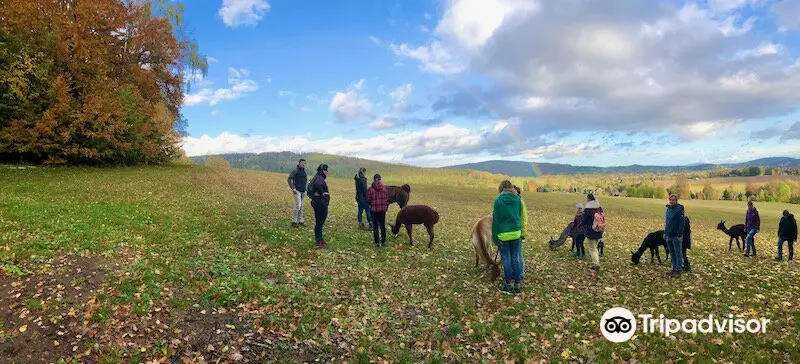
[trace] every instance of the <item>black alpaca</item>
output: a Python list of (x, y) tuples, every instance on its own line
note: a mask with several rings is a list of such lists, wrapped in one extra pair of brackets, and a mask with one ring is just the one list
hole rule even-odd
[(641, 257), (648, 248), (651, 254), (651, 263), (655, 263), (654, 257), (658, 259), (658, 263), (661, 264), (661, 261), (659, 253), (659, 247), (663, 245), (666, 254), (665, 261), (669, 259), (669, 251), (665, 240), (664, 239), (664, 230), (661, 230), (652, 232), (647, 235), (639, 248), (636, 252), (632, 252), (631, 260), (634, 265), (639, 264)]
[[(741, 251), (744, 246), (746, 235), (745, 229), (743, 224), (734, 225), (729, 229), (725, 227), (725, 221), (719, 221), (721, 222), (717, 225), (717, 229), (722, 231), (727, 234), (730, 238), (729, 245), (729, 251), (732, 250), (732, 242), (736, 238), (737, 248)], [(741, 246), (740, 243), (740, 237), (741, 239)]]

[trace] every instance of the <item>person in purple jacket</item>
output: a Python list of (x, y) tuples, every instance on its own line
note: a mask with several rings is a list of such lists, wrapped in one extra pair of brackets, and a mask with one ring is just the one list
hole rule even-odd
[(746, 213), (745, 228), (747, 235), (745, 241), (746, 244), (744, 256), (747, 257), (756, 256), (756, 251), (754, 239), (755, 234), (757, 234), (760, 229), (760, 220), (758, 211), (754, 206), (752, 201), (748, 201), (748, 209)]

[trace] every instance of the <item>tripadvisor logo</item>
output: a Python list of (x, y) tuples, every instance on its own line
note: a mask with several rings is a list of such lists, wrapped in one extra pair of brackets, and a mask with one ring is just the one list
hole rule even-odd
[[(642, 320), (641, 329), (645, 334), (660, 333), (666, 337), (678, 333), (717, 333), (721, 334), (728, 333), (765, 333), (770, 320), (762, 318), (746, 320), (740, 318), (735, 320), (732, 313), (721, 319), (709, 314), (707, 318), (681, 320), (664, 318), (663, 314), (656, 317), (650, 314), (639, 314), (638, 317)], [(607, 340), (618, 343), (630, 340), (637, 331), (637, 322), (632, 312), (622, 307), (614, 307), (605, 312), (600, 321), (600, 328), (603, 335)]]

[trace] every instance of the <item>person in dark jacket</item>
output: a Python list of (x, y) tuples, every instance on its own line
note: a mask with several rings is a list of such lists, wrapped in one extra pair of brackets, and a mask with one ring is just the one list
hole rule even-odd
[(747, 235), (745, 239), (746, 246), (744, 256), (747, 257), (756, 256), (756, 251), (754, 237), (760, 230), (760, 219), (758, 211), (754, 206), (752, 201), (748, 201), (748, 209), (746, 213), (745, 228)]
[(585, 252), (584, 243), (585, 237), (584, 232), (583, 219), (584, 207), (582, 203), (576, 203), (576, 214), (573, 221), (573, 225), (570, 234), (572, 238), (575, 243), (575, 252), (573, 256), (576, 258), (581, 258), (585, 257)]
[(311, 204), (314, 210), (315, 220), (315, 231), (316, 248), (327, 248), (327, 245), (323, 237), (323, 227), (328, 215), (328, 209), (330, 201), (330, 196), (326, 180), (328, 173), (328, 165), (322, 164), (317, 167), (317, 173), (313, 179), (310, 193), (311, 195)]
[(499, 194), (495, 200), (492, 217), (492, 241), (498, 245), (498, 251), (502, 258), (504, 275), (504, 283), (499, 286), (499, 292), (507, 294), (516, 294), (521, 291), (520, 282), (522, 271), (522, 264), (519, 260), (521, 256), (522, 219), (521, 214), (521, 200), (510, 181), (504, 179), (499, 186)]
[(307, 175), (305, 169), (306, 159), (300, 159), (296, 168), (289, 174), (288, 183), (293, 195), (294, 203), (292, 218), (292, 227), (305, 226), (305, 220), (303, 212), (303, 196), (306, 191), (307, 179)]
[[(372, 215), (371, 222), (373, 233), (375, 247), (384, 247), (386, 240), (386, 211), (388, 210), (389, 200), (389, 195), (388, 190), (382, 185), (380, 173), (373, 176), (373, 181), (372, 186), (366, 191), (366, 199), (369, 205), (369, 213)], [(379, 229), (380, 231), (380, 240), (379, 237)]]
[[(372, 224), (373, 222), (368, 202), (367, 201), (367, 177), (365, 176), (366, 168), (361, 167), (354, 177), (356, 191), (357, 213), (358, 228), (366, 230), (372, 230)], [(362, 211), (366, 216), (369, 227), (365, 226), (362, 219)]]
[(783, 241), (787, 242), (789, 251), (788, 260), (793, 261), (793, 245), (796, 240), (797, 242), (798, 232), (797, 223), (793, 215), (788, 210), (784, 210), (783, 215), (779, 223), (778, 234), (778, 255), (775, 260), (782, 260), (782, 253)]
[(591, 192), (587, 196), (587, 201), (585, 204), (582, 222), (584, 228), (583, 232), (586, 238), (584, 243), (588, 248), (588, 252), (591, 259), (590, 268), (590, 273), (596, 276), (599, 270), (600, 266), (598, 247), (598, 242), (603, 236), (604, 231), (598, 231), (593, 228), (593, 225), (596, 213), (604, 213), (599, 202)]
[(685, 223), (685, 211), (683, 205), (679, 204), (677, 195), (673, 194), (669, 196), (669, 203), (666, 207), (666, 213), (664, 229), (664, 237), (670, 252), (672, 264), (672, 270), (665, 272), (665, 275), (672, 277), (679, 277), (683, 267), (683, 238)]

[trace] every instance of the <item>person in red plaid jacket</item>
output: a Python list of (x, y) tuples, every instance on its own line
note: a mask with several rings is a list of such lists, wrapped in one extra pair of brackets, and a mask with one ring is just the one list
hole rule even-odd
[[(388, 190), (382, 185), (380, 174), (374, 174), (372, 186), (367, 191), (367, 201), (370, 207), (370, 213), (372, 217), (374, 242), (376, 247), (381, 247), (385, 246), (386, 236), (386, 211), (388, 210), (389, 200)], [(378, 233), (379, 229), (381, 233), (380, 238)]]

